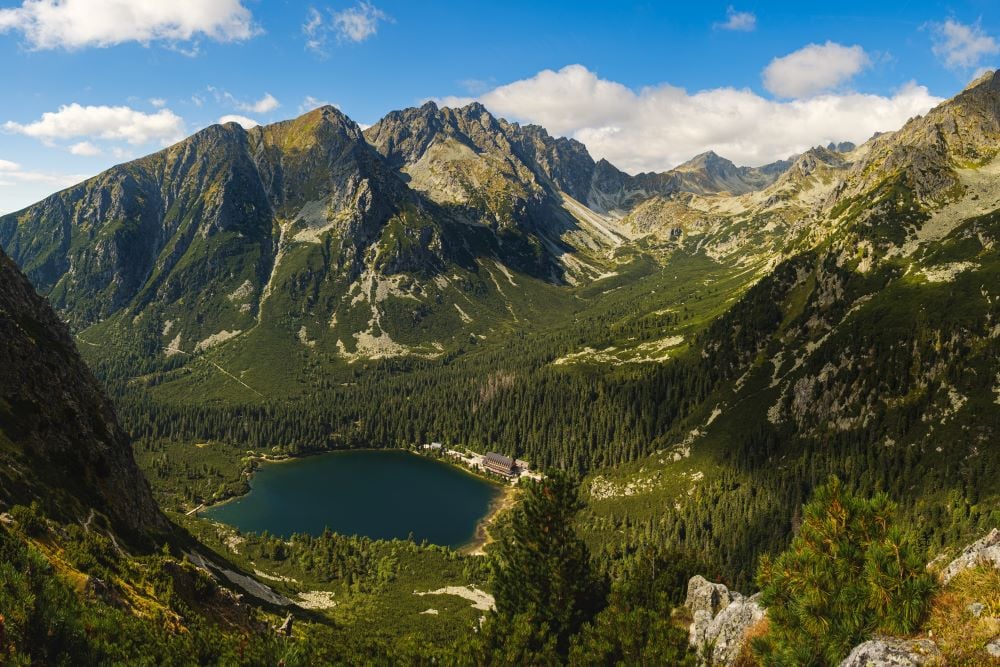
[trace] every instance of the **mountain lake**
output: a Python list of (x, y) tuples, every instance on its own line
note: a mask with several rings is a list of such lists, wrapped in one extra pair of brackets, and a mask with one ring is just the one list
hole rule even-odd
[(365, 536), (375, 539), (407, 538), (456, 548), (470, 543), (476, 537), (476, 527), (503, 492), (499, 486), (446, 463), (398, 450), (355, 450), (328, 453), (276, 463), (265, 463), (254, 473), (249, 494), (204, 510), (200, 515), (235, 527), (244, 532), (266, 532), (287, 538), (294, 533), (322, 534), (326, 527), (340, 534)]

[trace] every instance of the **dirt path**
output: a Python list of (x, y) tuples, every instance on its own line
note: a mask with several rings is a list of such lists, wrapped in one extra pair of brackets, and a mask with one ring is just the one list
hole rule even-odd
[[(202, 357), (203, 360), (212, 365), (221, 372), (261, 398), (265, 398), (263, 394), (262, 394), (239, 378), (233, 375), (216, 363), (206, 358)], [(168, 346), (163, 349), (168, 353), (183, 354), (187, 356), (192, 356), (191, 354), (175, 346)]]

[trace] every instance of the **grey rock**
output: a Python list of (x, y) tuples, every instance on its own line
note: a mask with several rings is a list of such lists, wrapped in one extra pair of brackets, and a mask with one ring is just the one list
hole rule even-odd
[(978, 618), (980, 617), (985, 609), (985, 605), (983, 603), (975, 602), (968, 605), (966, 609), (973, 617)]
[(705, 630), (703, 644), (708, 643), (713, 644), (712, 665), (730, 665), (739, 654), (747, 630), (765, 617), (767, 612), (758, 604), (758, 595), (747, 598), (740, 596), (721, 611), (711, 622)]
[(759, 593), (749, 598), (730, 590), (722, 584), (713, 583), (696, 574), (689, 582), (685, 605), (692, 613), (693, 621), (689, 629), (689, 644), (699, 651), (711, 645), (711, 655), (706, 657), (715, 665), (730, 665), (740, 651), (746, 630), (765, 617), (766, 611), (759, 605)]
[(732, 594), (724, 584), (710, 582), (700, 575), (696, 575), (689, 580), (685, 606), (694, 614), (703, 610), (708, 612), (711, 619), (722, 609), (729, 605), (739, 594)]
[(1000, 658), (1000, 636), (987, 644), (985, 648), (988, 654), (992, 657), (996, 658)]
[(903, 640), (892, 638), (876, 638), (858, 645), (854, 648), (845, 660), (840, 663), (840, 667), (908, 667), (925, 664), (932, 658), (938, 657), (942, 654), (934, 642), (928, 639), (908, 640)]
[(705, 645), (706, 631), (712, 621), (712, 616), (710, 612), (705, 610), (698, 610), (693, 615), (693, 621), (689, 629), (689, 645), (697, 647)]
[(1000, 569), (1000, 530), (994, 528), (988, 535), (965, 548), (962, 553), (949, 564), (943, 571), (941, 575), (943, 583), (947, 584), (961, 571), (974, 567), (982, 563), (988, 563)]

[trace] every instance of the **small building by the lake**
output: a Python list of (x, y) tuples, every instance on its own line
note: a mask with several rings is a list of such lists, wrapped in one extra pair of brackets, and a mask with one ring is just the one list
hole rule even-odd
[(483, 464), (486, 469), (492, 472), (509, 477), (513, 477), (516, 471), (515, 462), (512, 458), (493, 452), (488, 452), (483, 459)]

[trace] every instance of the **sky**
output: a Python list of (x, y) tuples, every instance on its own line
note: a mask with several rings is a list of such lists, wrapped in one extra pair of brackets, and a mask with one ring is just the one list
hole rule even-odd
[(741, 164), (760, 165), (830, 141), (863, 141), (875, 132), (892, 130), (956, 93), (981, 72), (1000, 65), (1000, 15), (993, 0), (954, 2), (654, 2), (606, 1), (333, 0), (325, 3), (282, 0), (0, 0), (0, 212), (14, 211), (118, 163), (159, 150), (213, 123), (233, 120), (247, 127), (292, 118), (322, 104), (333, 104), (364, 127), (389, 111), (432, 101), (453, 106), (480, 100), (498, 117), (542, 125), (552, 134), (582, 140), (595, 159), (606, 158), (629, 173), (666, 170), (708, 149)]

